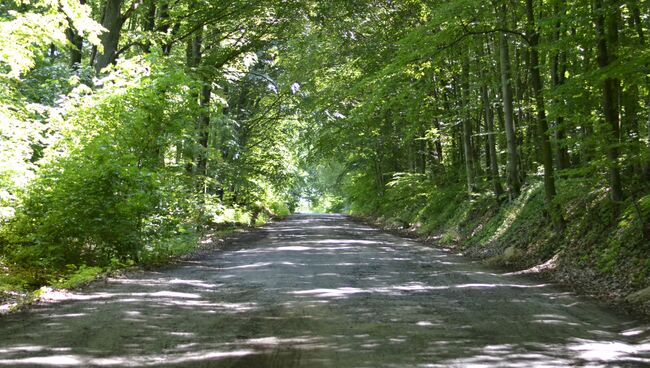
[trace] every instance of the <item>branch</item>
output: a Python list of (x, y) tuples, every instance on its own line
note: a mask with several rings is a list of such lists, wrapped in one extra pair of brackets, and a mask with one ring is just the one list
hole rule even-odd
[(121, 19), (122, 23), (125, 23), (133, 14), (139, 7), (141, 4), (141, 0), (135, 0), (128, 9), (122, 16)]
[(115, 52), (115, 59), (117, 59), (121, 54), (125, 52), (131, 47), (135, 45), (137, 45), (142, 47), (146, 46), (144, 45), (146, 44), (138, 40), (129, 42), (126, 44), (121, 48)]
[(498, 28), (483, 30), (472, 30), (465, 24), (461, 20), (461, 26), (466, 33), (466, 35), (482, 35), (500, 32), (505, 33), (512, 34), (516, 35), (520, 37), (528, 44), (530, 44), (530, 39), (526, 34), (522, 32), (509, 29), (502, 28)]

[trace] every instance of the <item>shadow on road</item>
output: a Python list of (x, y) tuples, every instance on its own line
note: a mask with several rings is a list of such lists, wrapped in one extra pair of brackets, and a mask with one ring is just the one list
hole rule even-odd
[(183, 262), (156, 272), (141, 272), (94, 285), (60, 300), (0, 319), (0, 366), (138, 366), (275, 367), (423, 367), (484, 365), (509, 367), (606, 366), (642, 366), (650, 364), (650, 327), (550, 285), (515, 275), (504, 275), (461, 258), (348, 221), (345, 217), (332, 215), (298, 215), (239, 236), (225, 250)]

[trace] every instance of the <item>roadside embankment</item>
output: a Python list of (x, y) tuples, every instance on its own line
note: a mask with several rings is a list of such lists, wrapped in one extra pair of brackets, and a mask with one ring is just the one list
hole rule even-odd
[(525, 273), (555, 281), (583, 294), (590, 295), (638, 313), (650, 316), (650, 196), (631, 198), (615, 206), (604, 189), (595, 189), (586, 183), (573, 180), (561, 180), (557, 202), (561, 203), (565, 225), (561, 232), (555, 231), (545, 210), (541, 183), (534, 183), (525, 187), (521, 196), (512, 201), (499, 203), (491, 196), (477, 196), (470, 199), (463, 190), (429, 193), (426, 203), (418, 207), (417, 202), (402, 201), (386, 204), (382, 212), (362, 217), (381, 227), (398, 231), (403, 235), (415, 237), (434, 246), (445, 247), (497, 267), (502, 267), (512, 272)]

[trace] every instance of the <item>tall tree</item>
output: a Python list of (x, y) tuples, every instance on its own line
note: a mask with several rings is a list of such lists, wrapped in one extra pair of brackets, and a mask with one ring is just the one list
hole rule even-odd
[(530, 48), (529, 53), (529, 59), (532, 89), (533, 90), (537, 116), (536, 122), (538, 146), (540, 148), (544, 173), (544, 184), (546, 205), (552, 219), (557, 229), (560, 230), (563, 226), (563, 221), (561, 215), (561, 210), (554, 200), (556, 193), (553, 162), (553, 157), (548, 124), (546, 114), (545, 100), (543, 93), (543, 82), (541, 77), (539, 55), (538, 47), (539, 47), (540, 36), (535, 21), (535, 10), (533, 6), (533, 0), (526, 0), (527, 28), (527, 34), (528, 44)]
[[(567, 169), (570, 165), (570, 159), (565, 140), (566, 136), (566, 129), (564, 125), (565, 121), (563, 115), (558, 113), (554, 121), (556, 149), (556, 165), (559, 170)], [(556, 46), (557, 49), (552, 53), (551, 70), (551, 79), (553, 88), (557, 88), (564, 84), (566, 72), (566, 51), (559, 50), (560, 46)], [(557, 18), (554, 25), (553, 36), (553, 40), (558, 43), (561, 40), (562, 30), (562, 20), (566, 15), (566, 0), (555, 0), (553, 3), (553, 11)], [(555, 101), (556, 105), (563, 102), (559, 99)]]
[(93, 61), (95, 70), (99, 72), (108, 65), (114, 63), (118, 55), (118, 48), (123, 25), (133, 14), (139, 6), (139, 0), (134, 0), (126, 12), (122, 13), (123, 0), (106, 0), (103, 12), (101, 24), (105, 30), (100, 37), (102, 49), (96, 56), (96, 59)]
[(475, 191), (474, 184), (474, 169), (472, 143), (471, 139), (472, 135), (471, 122), (471, 110), (470, 103), (471, 99), (470, 90), (470, 73), (469, 69), (470, 65), (469, 54), (462, 60), (462, 73), (461, 77), (462, 89), (462, 100), (463, 116), (461, 117), (462, 121), (462, 134), (467, 184), (467, 189), (470, 194)]
[(481, 87), (481, 94), (484, 118), (486, 123), (487, 144), (488, 148), (487, 153), (489, 160), (489, 169), (490, 175), (493, 185), (493, 190), (496, 198), (498, 199), (503, 194), (503, 190), (500, 177), (496, 147), (496, 140), (495, 136), (497, 133), (494, 126), (494, 115), (491, 106), (492, 104), (488, 87), (485, 83)]
[[(503, 109), (504, 113), (506, 138), (508, 155), (507, 171), (508, 173), (508, 190), (511, 199), (519, 195), (521, 187), (519, 176), (519, 160), (517, 146), (513, 108), (513, 100), (512, 83), (508, 39), (506, 33), (503, 31), (499, 33), (499, 47), (501, 80)], [(507, 18), (507, 5), (503, 4), (498, 7), (500, 26), (504, 29), (508, 29)]]
[(608, 75), (608, 66), (616, 60), (616, 52), (618, 44), (619, 21), (618, 6), (618, 1), (593, 0), (594, 21), (597, 35), (598, 64), (605, 75), (602, 87), (602, 94), (603, 112), (605, 123), (603, 135), (608, 160), (611, 197), (616, 202), (622, 201), (624, 197), (618, 160), (619, 160), (620, 129), (618, 95), (621, 82), (616, 78)]

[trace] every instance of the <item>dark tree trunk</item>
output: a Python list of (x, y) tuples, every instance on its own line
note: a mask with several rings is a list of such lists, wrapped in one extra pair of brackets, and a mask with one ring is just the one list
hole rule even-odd
[[(619, 156), (620, 130), (618, 96), (620, 81), (614, 78), (608, 77), (603, 81), (603, 111), (606, 125), (605, 140), (606, 145), (609, 170), (609, 179), (612, 199), (616, 202), (624, 200), (620, 170), (618, 162)], [(618, 41), (618, 13), (605, 15), (606, 10), (602, 0), (594, 0), (594, 4), (595, 22), (598, 39), (597, 45), (598, 49), (598, 63), (601, 69), (607, 68), (615, 59), (615, 55), (616, 45)], [(612, 3), (612, 8), (616, 5)]]
[[(556, 165), (559, 171), (570, 167), (570, 158), (565, 140), (566, 138), (566, 128), (564, 125), (564, 117), (560, 115), (555, 118), (554, 125), (555, 129), (556, 157)], [(566, 69), (566, 53), (563, 51), (557, 51), (553, 53), (551, 67), (551, 77), (553, 88), (556, 88), (564, 84)], [(564, 0), (557, 0), (554, 6), (554, 14), (561, 15), (565, 14), (566, 5)], [(558, 20), (555, 25), (554, 40), (559, 41), (561, 37), (561, 22)], [(554, 101), (557, 103), (561, 103), (561, 101)]]
[(201, 175), (208, 175), (207, 168), (209, 152), (208, 142), (209, 138), (210, 112), (210, 103), (212, 87), (210, 82), (206, 81), (202, 84), (200, 96), (200, 106), (201, 110), (199, 116), (197, 127), (198, 133), (198, 141), (201, 151), (198, 156), (197, 161), (197, 173)]
[(71, 26), (66, 29), (66, 36), (71, 45), (69, 62), (70, 66), (74, 69), (78, 69), (82, 62), (82, 55), (83, 40), (82, 36), (78, 34), (79, 33)]
[(536, 127), (538, 144), (543, 165), (545, 197), (546, 205), (556, 230), (561, 230), (564, 226), (564, 222), (562, 218), (560, 206), (554, 202), (556, 192), (551, 144), (548, 125), (545, 108), (545, 102), (543, 94), (543, 84), (540, 71), (538, 47), (539, 43), (539, 34), (536, 28), (533, 4), (533, 0), (526, 0), (526, 9), (528, 21), (528, 35), (530, 50), (530, 67), (531, 81), (537, 113)]
[(493, 118), (493, 114), (490, 107), (490, 100), (488, 88), (485, 86), (482, 87), (482, 96), (486, 123), (488, 152), (490, 176), (493, 184), (494, 193), (497, 199), (503, 195), (503, 189), (501, 184), (496, 147), (495, 132)]
[(125, 20), (121, 13), (122, 0), (107, 0), (102, 21), (102, 26), (107, 30), (101, 34), (100, 39), (104, 50), (98, 54), (95, 61), (95, 70), (99, 72), (108, 65), (115, 62), (122, 27)]
[[(148, 3), (148, 7), (145, 20), (144, 19), (143, 30), (149, 34), (155, 30), (156, 12), (157, 11), (156, 0), (150, 0)], [(143, 50), (146, 54), (151, 52), (151, 43), (149, 40), (150, 36), (146, 36), (147, 40), (145, 42), (143, 46)]]
[[(518, 166), (519, 162), (513, 113), (513, 103), (512, 82), (510, 70), (509, 49), (508, 42), (505, 32), (500, 32), (499, 39), (501, 79), (504, 117), (507, 149), (508, 153), (508, 162), (507, 166), (508, 172), (508, 189), (511, 200), (519, 195), (521, 187)], [(500, 7), (500, 15), (502, 27), (507, 28), (506, 19), (507, 8), (505, 4)]]
[[(81, 66), (83, 54), (83, 37), (79, 33), (74, 27), (71, 19), (68, 19), (68, 27), (66, 30), (66, 38), (71, 44), (69, 64), (73, 69), (77, 69)], [(81, 5), (85, 4), (87, 0), (78, 0)]]
[[(646, 91), (647, 91), (645, 104), (646, 106), (646, 124), (648, 144), (646, 148), (647, 152), (646, 162), (644, 163), (643, 172), (645, 181), (650, 181), (650, 77), (646, 76), (644, 81), (646, 86)], [(631, 11), (635, 29), (639, 40), (639, 44), (643, 47), (646, 47), (645, 34), (641, 17), (641, 12), (636, 1), (628, 1)], [(650, 65), (645, 65), (646, 74), (650, 74)]]
[[(160, 9), (158, 19), (159, 25), (157, 28), (159, 32), (166, 34), (169, 32), (169, 5), (168, 0), (162, 0), (159, 9)], [(164, 56), (169, 56), (171, 52), (172, 44), (170, 40), (162, 45), (162, 52)]]
[[(186, 64), (189, 69), (192, 70), (196, 69), (199, 65), (201, 61), (202, 34), (199, 32), (191, 38), (187, 44), (186, 53)], [(184, 143), (183, 143), (186, 166), (186, 172), (191, 174), (197, 171), (195, 165), (196, 153), (197, 149), (193, 138), (186, 137)], [(201, 101), (201, 91), (193, 91), (193, 97), (195, 101), (198, 100), (200, 105)], [(197, 121), (196, 126), (200, 126), (199, 121)]]

